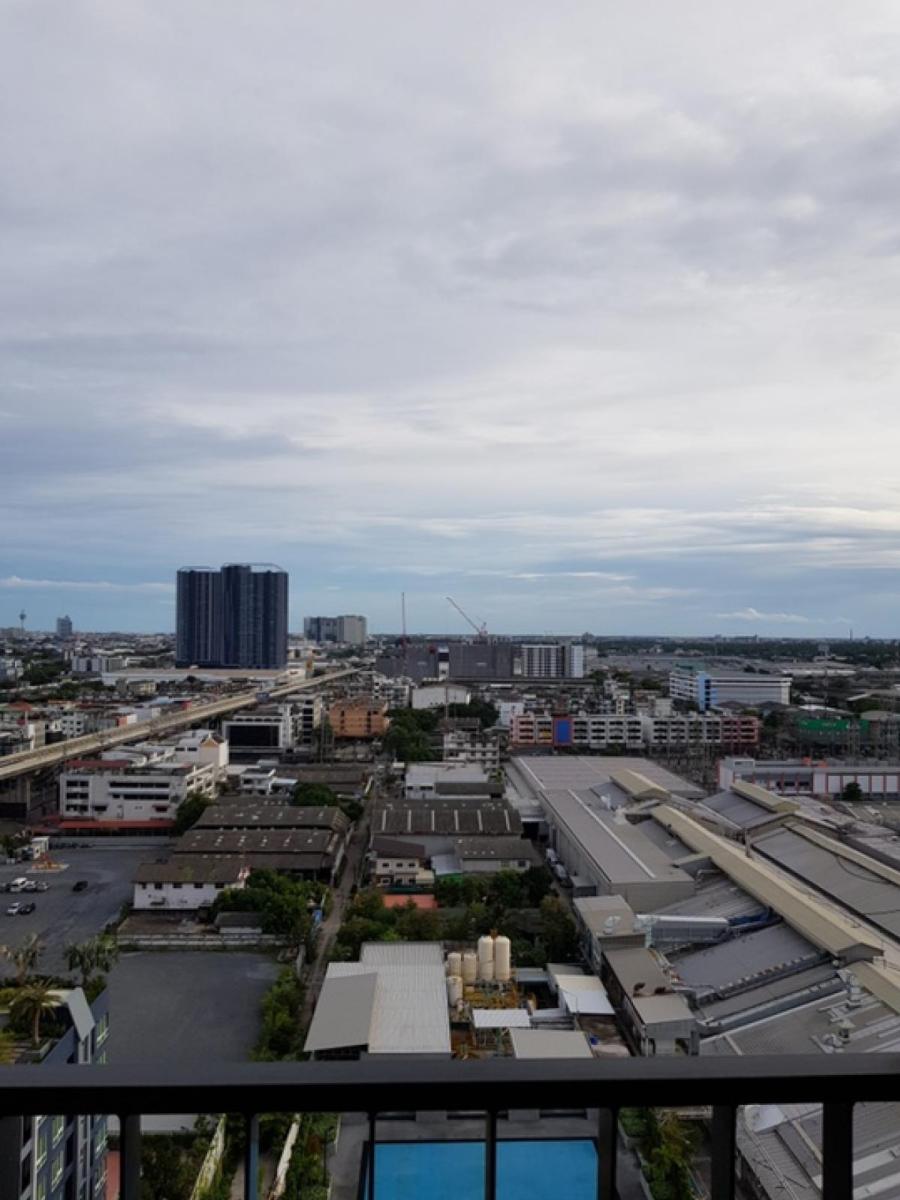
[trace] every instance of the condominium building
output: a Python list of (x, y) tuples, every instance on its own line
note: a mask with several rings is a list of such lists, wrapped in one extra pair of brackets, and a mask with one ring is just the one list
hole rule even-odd
[(790, 703), (791, 678), (787, 676), (747, 672), (709, 671), (693, 665), (685, 665), (674, 668), (669, 677), (670, 698), (694, 704), (702, 712), (725, 703), (738, 703), (751, 706), (773, 703), (786, 705)]
[(577, 643), (548, 643), (544, 644), (523, 644), (520, 649), (521, 676), (528, 678), (538, 679), (579, 678), (584, 677), (584, 646)]
[[(107, 1115), (72, 1116), (50, 1115), (4, 1117), (0, 1122), (0, 1195), (5, 1200), (104, 1200), (106, 1192), (107, 1151)], [(43, 1066), (63, 1067), (67, 1064), (105, 1063), (109, 1025), (108, 993), (104, 991), (89, 1004), (81, 988), (55, 990), (52, 1013), (45, 1014), (44, 1023), (53, 1025), (52, 1043), (39, 1051), (23, 1050), (20, 1061), (34, 1063), (33, 1070), (40, 1071)]]
[(70, 639), (73, 634), (73, 623), (70, 617), (67, 615), (56, 619), (56, 637), (59, 639)]
[(304, 617), (304, 635), (307, 639), (320, 643), (330, 642), (362, 646), (367, 641), (367, 621), (364, 616), (346, 614), (333, 617)]
[(288, 575), (283, 569), (272, 564), (236, 564), (224, 565), (220, 570), (208, 567), (190, 567), (179, 569), (177, 577), (176, 665), (182, 667), (193, 665), (243, 669), (280, 669), (287, 663)]

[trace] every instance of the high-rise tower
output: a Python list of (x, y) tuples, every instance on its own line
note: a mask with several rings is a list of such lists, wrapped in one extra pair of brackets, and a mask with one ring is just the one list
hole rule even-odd
[(288, 578), (283, 569), (272, 564), (226, 564), (221, 570), (205, 567), (184, 568), (178, 571), (176, 661), (179, 666), (197, 665), (241, 668), (278, 669), (287, 663)]

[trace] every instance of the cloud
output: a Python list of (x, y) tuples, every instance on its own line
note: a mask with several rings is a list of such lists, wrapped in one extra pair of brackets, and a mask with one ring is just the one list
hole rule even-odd
[(809, 624), (814, 622), (812, 618), (799, 614), (780, 612), (762, 612), (752, 607), (748, 607), (737, 611), (715, 614), (716, 619), (737, 621), (756, 622), (771, 624)]
[(14, 575), (0, 578), (0, 588), (14, 590), (50, 590), (99, 592), (146, 593), (175, 592), (175, 583), (157, 582), (146, 582), (132, 583), (103, 580), (74, 580), (26, 579)]
[(900, 559), (900, 498), (894, 448), (900, 435), (900, 356), (889, 314), (897, 308), (900, 229), (893, 164), (900, 152), (900, 10), (883, 0), (859, 8), (830, 0), (757, 7), (696, 0), (689, 23), (665, 0), (612, 8), (564, 3), (564, 20), (538, 0), (430, 6), (399, 0), (396, 22), (366, 4), (261, 7), (251, 23), (214, 0), (167, 7), (141, 0), (120, 6), (45, 0), (0, 11), (0, 70), (17, 104), (0, 111), (5, 183), (0, 196), (0, 347), (5, 571), (49, 620), (69, 578), (96, 622), (152, 624), (157, 606), (134, 579), (171, 580), (179, 562), (275, 558), (290, 570), (296, 612), (340, 585), (349, 607), (392, 629), (406, 588), (424, 629), (445, 625), (447, 581), (493, 628), (703, 633), (715, 608), (727, 614), (751, 594), (774, 622), (852, 611), (858, 632), (892, 634)]

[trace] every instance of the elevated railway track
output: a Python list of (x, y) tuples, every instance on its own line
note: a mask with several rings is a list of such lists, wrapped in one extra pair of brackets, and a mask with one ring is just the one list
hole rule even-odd
[(240, 710), (287, 697), (301, 691), (322, 688), (358, 673), (358, 668), (350, 668), (268, 689), (262, 702), (258, 689), (239, 693), (213, 701), (192, 706), (150, 721), (89, 734), (0, 758), (0, 783), (62, 764), (70, 760), (92, 756), (116, 746), (166, 736)]

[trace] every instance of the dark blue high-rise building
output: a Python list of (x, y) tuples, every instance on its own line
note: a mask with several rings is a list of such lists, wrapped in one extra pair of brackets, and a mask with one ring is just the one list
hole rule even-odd
[(219, 570), (205, 567), (180, 569), (178, 573), (177, 600), (176, 664), (257, 669), (280, 669), (287, 663), (288, 603), (288, 575), (283, 569), (272, 564), (227, 564)]

